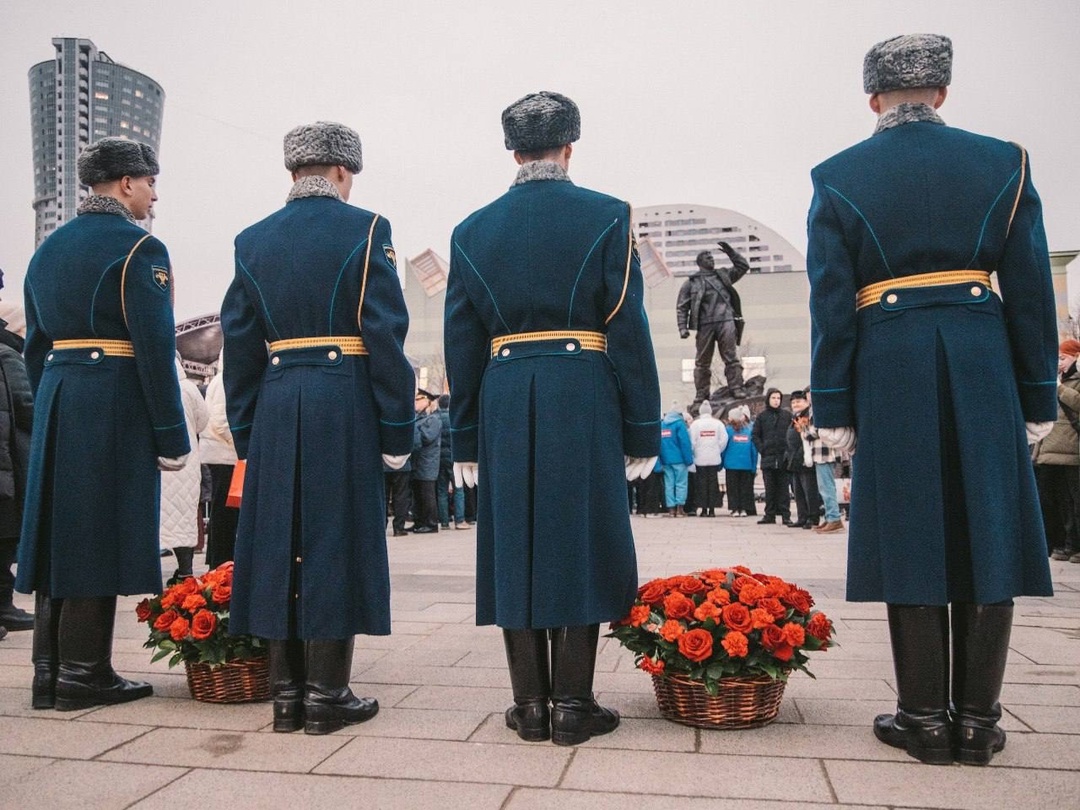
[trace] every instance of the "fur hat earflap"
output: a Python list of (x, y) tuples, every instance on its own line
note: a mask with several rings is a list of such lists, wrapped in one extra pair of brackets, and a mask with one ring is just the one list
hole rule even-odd
[(576, 104), (566, 96), (553, 92), (541, 91), (524, 96), (507, 107), (501, 115), (505, 146), (508, 150), (530, 152), (559, 147), (577, 141), (580, 137), (580, 112)]
[(354, 174), (361, 173), (363, 166), (360, 135), (354, 130), (342, 124), (326, 121), (319, 121), (312, 124), (298, 126), (284, 136), (284, 161), (286, 170), (292, 172), (304, 166), (315, 165), (342, 166)]
[(77, 171), (80, 184), (91, 186), (119, 179), (126, 176), (135, 177), (155, 176), (161, 171), (154, 149), (148, 145), (118, 137), (107, 137), (99, 140), (86, 147), (77, 158)]
[(868, 94), (908, 88), (943, 87), (950, 85), (953, 53), (951, 40), (946, 36), (934, 34), (912, 34), (898, 36), (876, 44), (868, 51), (864, 60), (863, 74), (864, 90)]

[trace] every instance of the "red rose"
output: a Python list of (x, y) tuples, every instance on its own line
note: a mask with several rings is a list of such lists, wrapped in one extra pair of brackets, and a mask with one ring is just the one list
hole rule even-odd
[(629, 616), (629, 624), (633, 627), (639, 627), (649, 619), (650, 613), (650, 608), (646, 605), (636, 605), (631, 608)]
[(794, 648), (786, 644), (782, 644), (771, 652), (778, 661), (787, 662), (792, 658), (794, 652)]
[(665, 662), (659, 659), (655, 660), (647, 656), (644, 656), (638, 665), (640, 669), (650, 674), (654, 674), (658, 675), (663, 673), (665, 669)]
[(782, 629), (785, 641), (793, 647), (801, 646), (805, 641), (805, 635), (804, 628), (796, 622), (789, 622), (782, 627)]
[(767, 650), (774, 651), (785, 644), (784, 639), (783, 632), (781, 628), (773, 624), (765, 627), (761, 629), (761, 638), (762, 646)]
[(160, 631), (168, 631), (173, 622), (179, 618), (178, 612), (170, 609), (162, 613), (155, 621), (153, 625), (153, 629)]
[(191, 634), (195, 640), (204, 640), (210, 637), (213, 633), (216, 627), (217, 621), (215, 614), (208, 610), (199, 610), (193, 617), (191, 625)]
[(151, 610), (149, 602), (149, 599), (144, 599), (135, 608), (136, 615), (139, 622), (146, 622), (149, 618), (151, 614)]
[(182, 608), (187, 611), (193, 613), (208, 604), (202, 594), (197, 593), (186, 596), (182, 604)]
[(167, 610), (180, 603), (183, 598), (175, 586), (166, 590), (161, 599), (161, 607), (166, 610)]
[(687, 596), (704, 591), (706, 587), (704, 583), (695, 576), (685, 576), (680, 579), (679, 590)]
[(188, 620), (178, 616), (169, 626), (169, 633), (174, 641), (182, 641), (187, 637), (190, 627)]
[(727, 652), (729, 656), (733, 658), (746, 657), (749, 651), (749, 646), (747, 637), (743, 633), (736, 631), (732, 631), (727, 634), (722, 641), (722, 645)]
[(732, 630), (743, 633), (750, 632), (753, 628), (752, 622), (749, 610), (746, 606), (740, 603), (733, 603), (723, 607), (722, 612), (723, 623)]
[(757, 607), (767, 611), (777, 620), (782, 618), (787, 614), (787, 609), (781, 604), (780, 600), (774, 597), (765, 597), (758, 601)]
[(802, 589), (796, 587), (792, 587), (786, 596), (781, 599), (796, 610), (802, 613), (808, 613), (813, 604), (812, 598), (808, 592)]
[(666, 581), (662, 579), (655, 579), (642, 586), (639, 590), (639, 597), (640, 601), (648, 605), (658, 604), (663, 598), (667, 591)]
[(753, 584), (757, 584), (753, 580), (745, 576), (741, 576), (734, 579), (730, 587), (731, 591), (737, 595), (738, 595), (745, 586)]
[(824, 642), (830, 640), (832, 631), (832, 624), (825, 614), (819, 612), (812, 615), (806, 627), (807, 631), (816, 638)]
[(674, 592), (666, 597), (663, 602), (665, 615), (669, 618), (676, 619), (680, 619), (685, 618), (691, 615), (695, 607), (695, 605), (693, 601), (680, 592)]
[(669, 619), (659, 628), (659, 633), (666, 641), (670, 642), (674, 641), (686, 632), (686, 628), (679, 620)]
[(703, 629), (698, 628), (687, 632), (678, 638), (678, 648), (680, 653), (689, 660), (696, 662), (704, 661), (712, 655), (713, 647), (713, 638), (711, 633)]
[(222, 583), (214, 586), (211, 595), (212, 600), (217, 604), (223, 606), (229, 604), (231, 597), (231, 584)]

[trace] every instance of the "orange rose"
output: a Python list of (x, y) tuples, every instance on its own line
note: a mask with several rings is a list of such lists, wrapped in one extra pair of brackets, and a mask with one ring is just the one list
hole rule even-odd
[(179, 616), (169, 625), (169, 633), (173, 640), (180, 641), (184, 639), (188, 634), (190, 627), (188, 620)]
[(667, 591), (666, 581), (662, 579), (655, 579), (639, 588), (639, 600), (648, 605), (658, 604), (663, 598)]
[(713, 585), (718, 585), (723, 583), (726, 579), (727, 571), (723, 569), (711, 569), (701, 572), (700, 577), (707, 583)]
[(215, 586), (212, 591), (211, 598), (216, 604), (224, 606), (228, 604), (231, 598), (231, 584), (222, 583)]
[(167, 589), (161, 598), (161, 607), (166, 610), (167, 610), (177, 605), (182, 601), (183, 595), (179, 593), (175, 587)]
[(635, 605), (630, 609), (629, 622), (630, 626), (635, 627), (639, 627), (649, 619), (650, 613), (650, 608), (646, 605)]
[(669, 642), (673, 642), (686, 632), (686, 628), (680, 621), (673, 619), (668, 619), (659, 629), (660, 636)]
[(746, 606), (740, 603), (733, 603), (723, 607), (722, 612), (723, 623), (732, 630), (737, 631), (741, 633), (750, 632), (753, 628), (749, 610)]
[(153, 625), (153, 629), (160, 631), (167, 631), (173, 622), (179, 618), (178, 612), (170, 609), (162, 613), (155, 621)]
[(708, 592), (707, 597), (709, 600), (720, 606), (723, 606), (729, 604), (731, 600), (731, 593), (727, 590), (721, 587), (718, 587)]
[(135, 608), (136, 615), (139, 622), (146, 622), (149, 618), (151, 614), (151, 610), (149, 602), (149, 599), (144, 599)]
[(731, 569), (733, 572), (748, 575), (752, 575), (752, 571), (745, 566), (737, 565)]
[(665, 615), (669, 618), (676, 619), (680, 619), (685, 618), (691, 615), (695, 607), (695, 605), (693, 601), (680, 592), (677, 591), (665, 597), (663, 603)]
[(782, 627), (784, 640), (793, 647), (801, 646), (805, 641), (805, 635), (804, 628), (796, 622), (790, 622)]
[(706, 586), (702, 581), (695, 576), (685, 576), (680, 579), (679, 590), (687, 596), (704, 591)]
[(750, 615), (752, 623), (752, 629), (761, 629), (774, 623), (773, 615), (766, 610), (760, 608), (756, 608), (750, 611)]
[(787, 609), (781, 604), (780, 600), (774, 597), (766, 597), (759, 600), (757, 606), (759, 608), (768, 611), (772, 616), (776, 620), (783, 618), (787, 614)]
[(680, 653), (689, 660), (696, 662), (704, 661), (712, 655), (713, 647), (713, 638), (711, 633), (706, 630), (698, 628), (687, 632), (678, 638), (678, 648)]
[(739, 601), (751, 607), (757, 604), (758, 600), (764, 596), (764, 589), (759, 585), (754, 582), (743, 587), (739, 592)]
[(803, 613), (808, 613), (813, 604), (813, 599), (807, 591), (796, 587), (792, 587), (786, 596), (781, 599), (796, 610)]
[(819, 612), (812, 615), (807, 625), (806, 630), (814, 637), (824, 642), (830, 640), (833, 628), (831, 622), (825, 614)]
[(185, 610), (193, 613), (201, 608), (205, 607), (207, 602), (203, 595), (198, 593), (187, 595), (182, 604), (182, 608)]
[(217, 621), (215, 614), (208, 610), (200, 610), (194, 615), (191, 625), (191, 633), (194, 639), (199, 640), (204, 640), (210, 637), (213, 633), (216, 627)]
[(738, 595), (745, 586), (749, 585), (756, 584), (753, 580), (745, 576), (741, 576), (734, 579), (730, 587), (731, 591), (737, 595)]
[(696, 608), (693, 615), (699, 621), (703, 622), (709, 619), (719, 622), (720, 611), (717, 605), (710, 601), (705, 601)]
[(735, 658), (747, 657), (749, 650), (748, 638), (742, 633), (737, 631), (731, 631), (726, 635), (722, 641), (722, 645), (730, 657)]
[(655, 660), (647, 656), (644, 656), (638, 665), (640, 669), (650, 674), (654, 674), (658, 675), (663, 673), (665, 669), (665, 662), (659, 659)]

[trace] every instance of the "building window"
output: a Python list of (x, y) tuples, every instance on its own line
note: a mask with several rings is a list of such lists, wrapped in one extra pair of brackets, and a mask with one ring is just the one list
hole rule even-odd
[(109, 93), (100, 91), (95, 91), (94, 98), (100, 100), (109, 100)]

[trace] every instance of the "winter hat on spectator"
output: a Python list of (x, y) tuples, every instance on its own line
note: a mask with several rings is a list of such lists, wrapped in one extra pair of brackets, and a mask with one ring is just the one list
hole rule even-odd
[(699, 409), (699, 416), (712, 416), (712, 409), (711, 402), (706, 399), (700, 404)]

